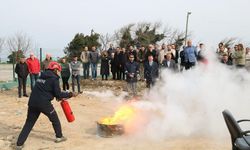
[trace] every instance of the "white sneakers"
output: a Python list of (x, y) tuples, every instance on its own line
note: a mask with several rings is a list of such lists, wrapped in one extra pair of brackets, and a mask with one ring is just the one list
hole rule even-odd
[[(63, 142), (67, 140), (67, 138), (63, 136), (60, 138), (56, 138), (54, 142), (57, 143)], [(16, 146), (16, 149), (14, 150), (22, 150), (23, 146)]]
[(16, 150), (22, 150), (23, 146), (16, 146)]
[(67, 138), (63, 136), (60, 138), (56, 138), (55, 143), (58, 143), (66, 141), (67, 139)]

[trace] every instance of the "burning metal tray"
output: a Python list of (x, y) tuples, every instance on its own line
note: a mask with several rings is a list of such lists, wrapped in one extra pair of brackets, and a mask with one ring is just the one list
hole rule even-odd
[(97, 122), (97, 133), (100, 137), (104, 137), (106, 138), (115, 136), (120, 135), (122, 135), (124, 132), (124, 126), (120, 124), (114, 124), (110, 125), (106, 124), (103, 124), (99, 122)]

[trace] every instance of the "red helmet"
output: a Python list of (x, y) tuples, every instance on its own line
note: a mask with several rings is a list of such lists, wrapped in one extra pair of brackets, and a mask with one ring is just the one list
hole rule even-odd
[(52, 70), (56, 69), (60, 71), (60, 73), (62, 69), (60, 64), (56, 62), (53, 61), (49, 63), (48, 68), (48, 69)]

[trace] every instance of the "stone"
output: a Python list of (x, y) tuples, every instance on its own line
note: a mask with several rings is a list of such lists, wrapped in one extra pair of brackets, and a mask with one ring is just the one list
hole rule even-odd
[(14, 136), (12, 135), (8, 135), (6, 139), (8, 141), (12, 141), (14, 138)]
[(0, 140), (0, 146), (1, 148), (5, 147), (5, 141), (4, 140)]

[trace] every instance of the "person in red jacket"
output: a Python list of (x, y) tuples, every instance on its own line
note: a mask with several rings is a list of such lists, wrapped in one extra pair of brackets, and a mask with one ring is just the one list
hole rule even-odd
[(27, 63), (30, 76), (31, 85), (31, 89), (32, 91), (35, 85), (35, 83), (39, 76), (40, 70), (40, 65), (39, 60), (35, 57), (33, 53), (31, 53), (29, 58), (26, 60), (26, 64)]

